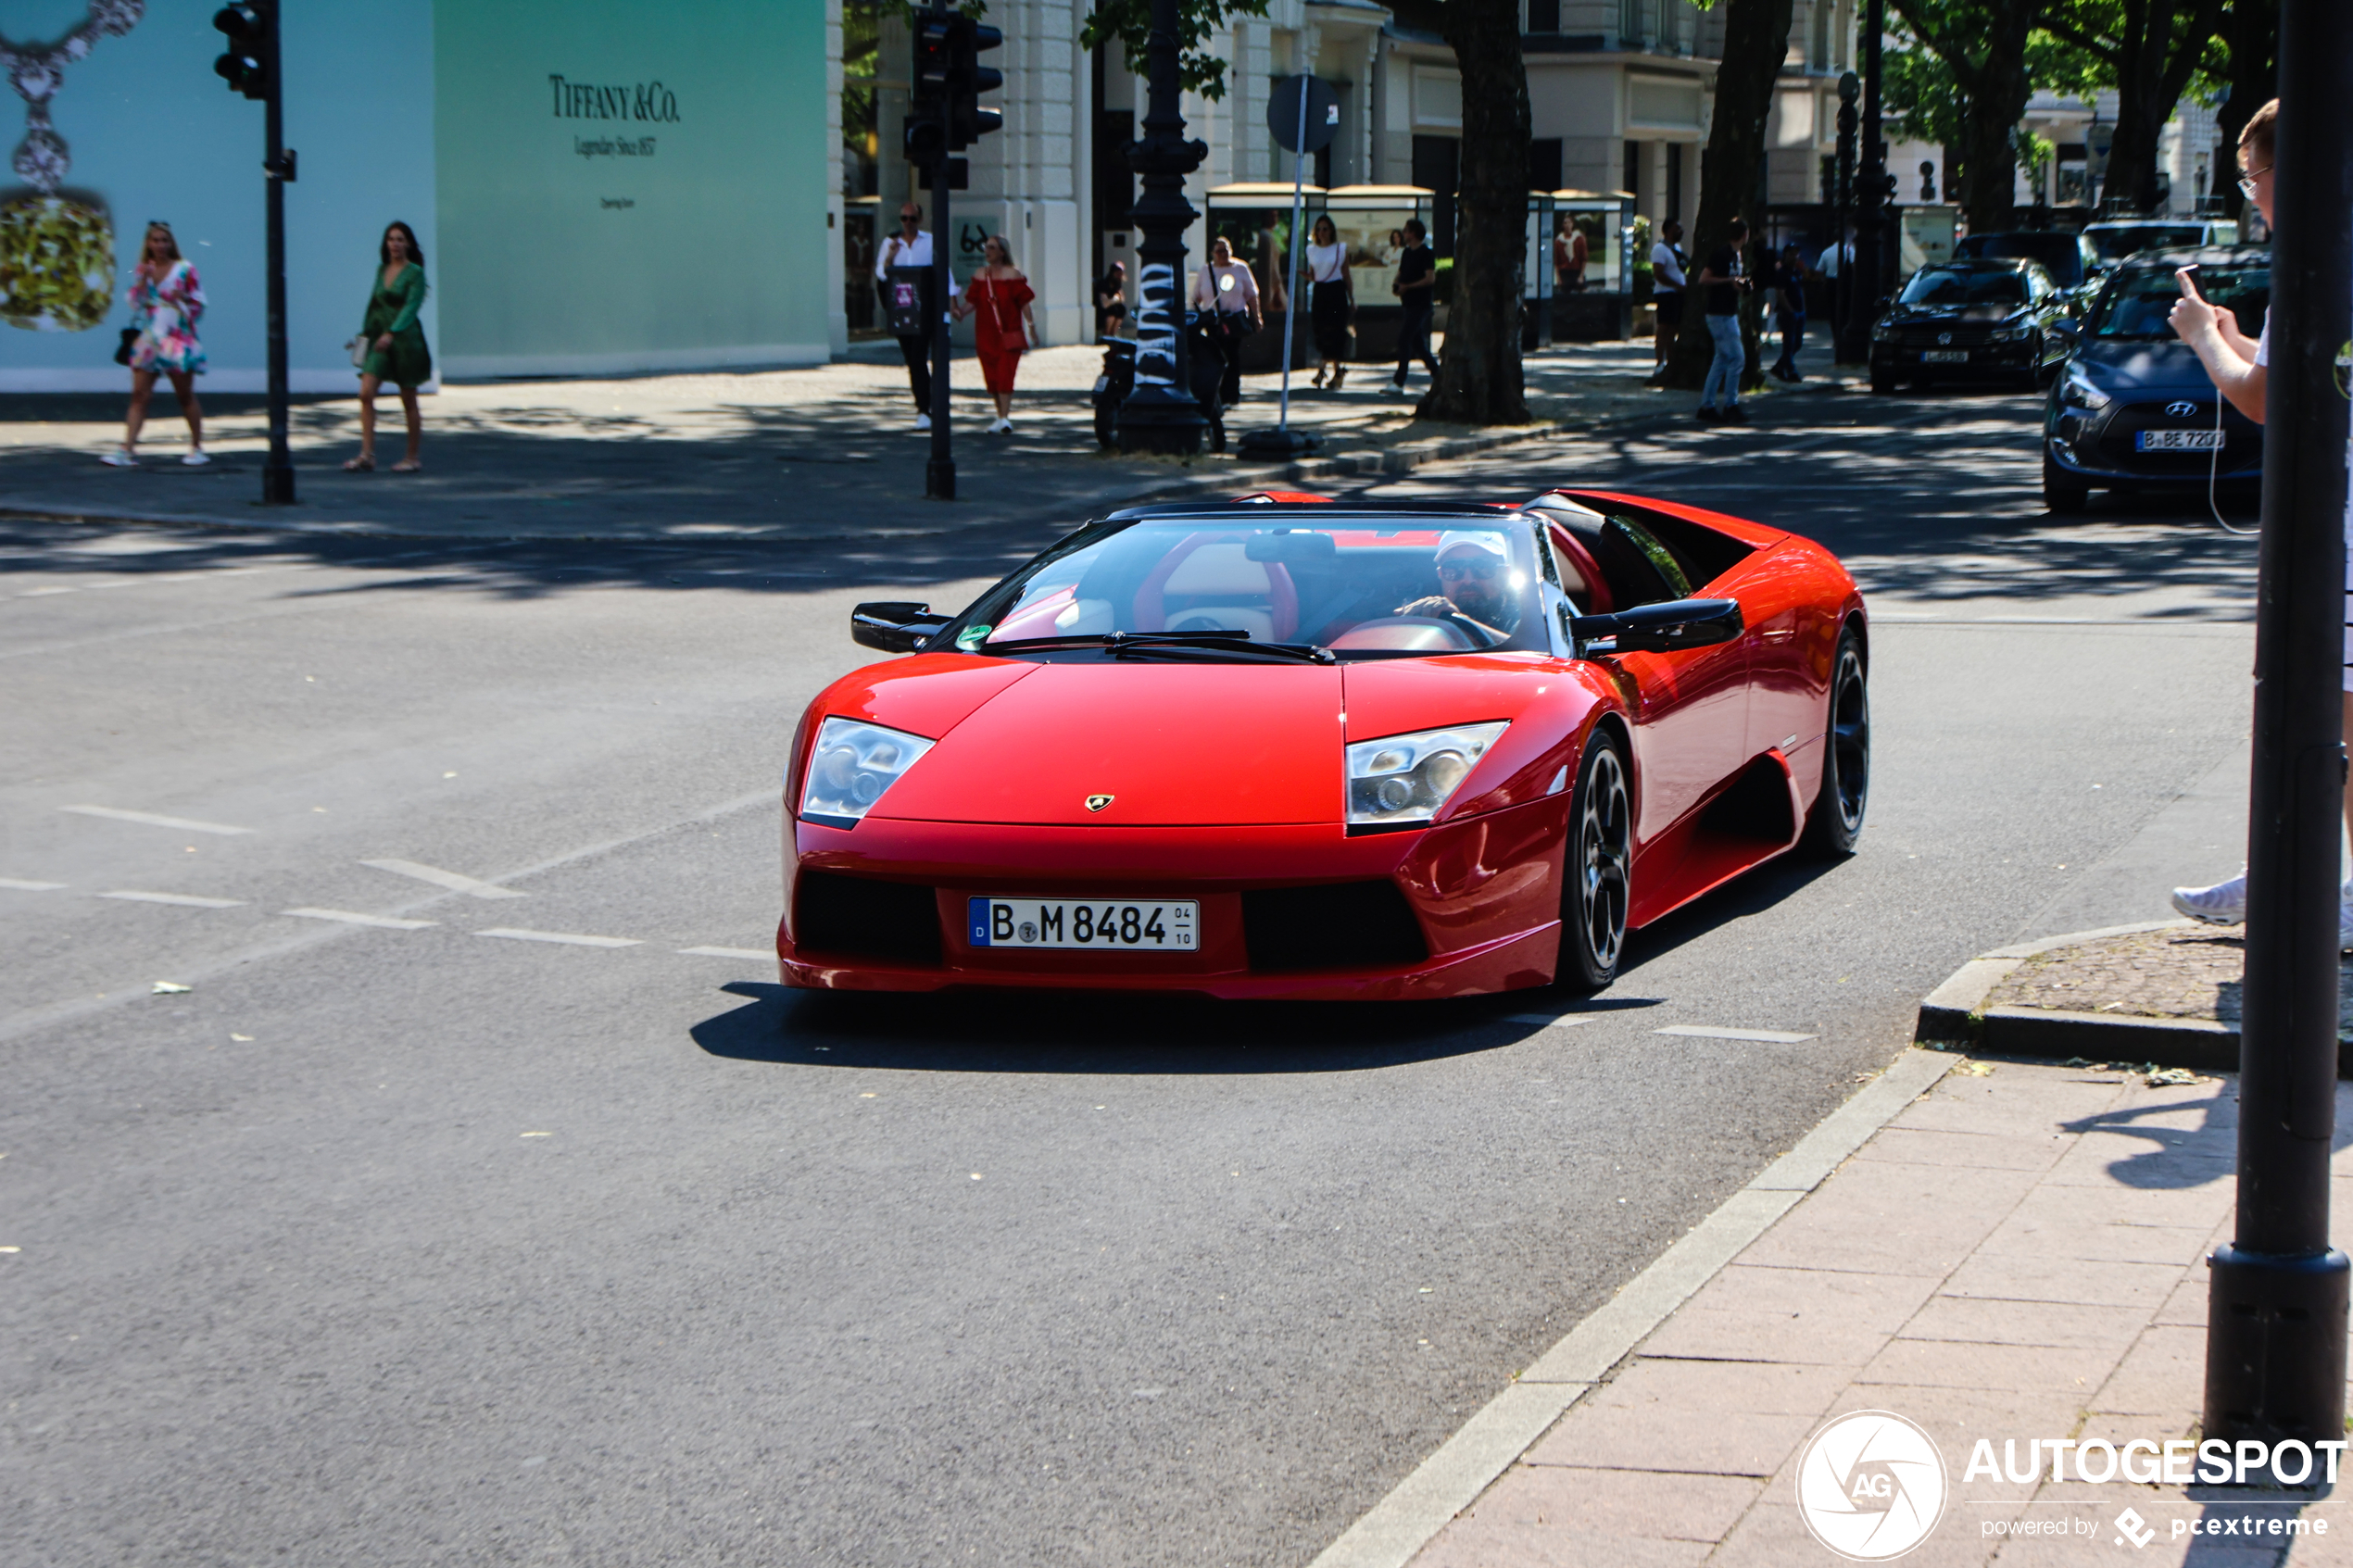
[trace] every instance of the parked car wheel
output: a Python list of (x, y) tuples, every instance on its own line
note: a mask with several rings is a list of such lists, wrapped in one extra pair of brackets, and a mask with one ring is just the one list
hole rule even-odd
[(2091, 486), (2065, 472), (2046, 453), (2043, 458), (2042, 488), (2047, 510), (2055, 514), (2079, 514), (2087, 508)]

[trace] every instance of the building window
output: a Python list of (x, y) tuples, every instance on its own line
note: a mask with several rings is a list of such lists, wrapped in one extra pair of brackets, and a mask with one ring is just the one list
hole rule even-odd
[(1532, 34), (1557, 34), (1559, 31), (1560, 6), (1559, 0), (1528, 0), (1526, 31)]

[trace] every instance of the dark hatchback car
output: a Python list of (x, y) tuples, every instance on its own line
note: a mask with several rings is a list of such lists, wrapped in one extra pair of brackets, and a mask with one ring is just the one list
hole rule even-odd
[(2065, 300), (2044, 267), (2028, 259), (1956, 260), (1924, 268), (1908, 279), (1894, 304), (1873, 327), (1869, 366), (1871, 390), (1884, 395), (1906, 378), (1922, 389), (1935, 382), (1995, 382), (2032, 391), (2065, 357), (2066, 342), (2054, 325), (2067, 319)]
[(2097, 249), (2079, 232), (2048, 230), (1993, 232), (1970, 235), (1959, 241), (1955, 247), (1955, 259), (2029, 259), (2042, 266), (2061, 291), (2070, 293), (2095, 278), (2105, 265)]
[(2248, 339), (2259, 336), (2269, 298), (2270, 256), (2267, 246), (2233, 246), (2143, 253), (2124, 262), (2108, 278), (2083, 320), (2064, 331), (2075, 345), (2046, 403), (2042, 479), (2046, 505), (2056, 513), (2082, 510), (2092, 489), (2202, 491), (2209, 483), (2240, 493), (2260, 482), (2262, 429), (2222, 401), (2195, 354), (2173, 332), (2167, 317), (2181, 295), (2175, 270), (2196, 263), (2200, 291), (2215, 306), (2230, 308)]

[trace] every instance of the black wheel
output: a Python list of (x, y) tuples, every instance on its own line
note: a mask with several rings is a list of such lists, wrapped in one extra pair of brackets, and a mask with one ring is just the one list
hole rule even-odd
[(2068, 474), (2046, 452), (2043, 458), (2042, 487), (2046, 508), (2053, 514), (2078, 514), (2085, 510), (2090, 497), (2090, 486)]
[(1830, 692), (1823, 754), (1821, 788), (1807, 820), (1805, 845), (1816, 854), (1843, 857), (1854, 852), (1864, 826), (1869, 778), (1870, 732), (1866, 666), (1861, 641), (1851, 628), (1842, 633), (1835, 657)]
[(1631, 806), (1628, 774), (1620, 744), (1606, 731), (1596, 731), (1586, 748), (1571, 806), (1565, 867), (1561, 949), (1556, 976), (1561, 983), (1592, 990), (1604, 988), (1615, 979), (1623, 950), (1629, 906), (1631, 840)]

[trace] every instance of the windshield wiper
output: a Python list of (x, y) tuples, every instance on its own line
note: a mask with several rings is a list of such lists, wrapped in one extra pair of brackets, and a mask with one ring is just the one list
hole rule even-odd
[(1101, 646), (1116, 658), (1136, 656), (1166, 658), (1182, 656), (1182, 650), (1198, 650), (1206, 654), (1272, 662), (1299, 661), (1325, 664), (1338, 662), (1330, 649), (1317, 645), (1259, 641), (1239, 631), (1214, 630), (1190, 632), (1078, 633), (985, 643), (978, 651), (1000, 654)]

